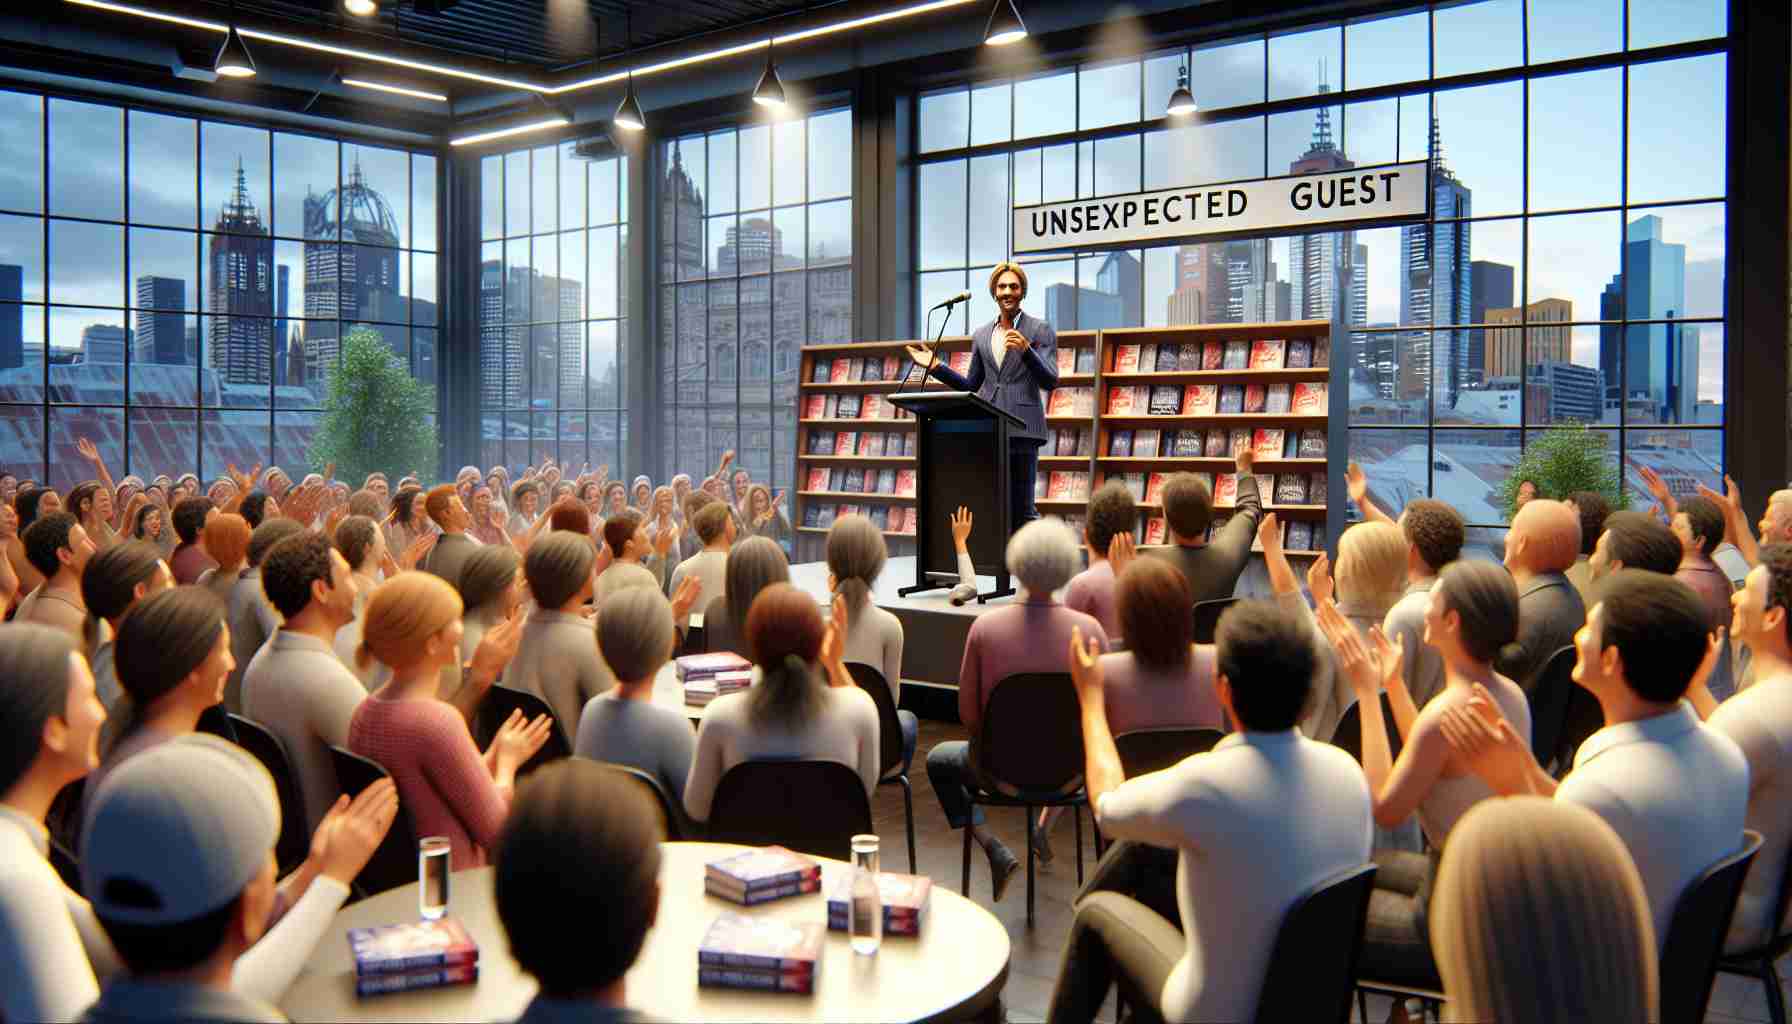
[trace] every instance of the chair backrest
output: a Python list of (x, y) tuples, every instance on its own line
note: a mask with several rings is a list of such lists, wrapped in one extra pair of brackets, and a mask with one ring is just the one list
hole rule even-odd
[(1358, 961), (1376, 869), (1372, 863), (1345, 870), (1319, 883), (1296, 900), (1283, 920), (1264, 975), (1255, 1020), (1269, 1024), (1291, 1021), (1342, 1024), (1349, 1019)]
[(691, 831), (682, 809), (662, 782), (656, 775), (633, 766), (610, 762), (599, 762), (606, 768), (623, 774), (647, 790), (659, 808), (667, 842), (685, 841)]
[(1195, 604), (1193, 611), (1193, 639), (1194, 643), (1213, 644), (1220, 616), (1240, 599), (1233, 597), (1202, 601)]
[(1670, 922), (1660, 955), (1660, 1021), (1703, 1021), (1727, 932), (1747, 872), (1763, 841), (1760, 833), (1745, 829), (1741, 848), (1710, 867), (1682, 893)]
[(291, 769), (290, 761), (279, 738), (257, 722), (237, 714), (230, 714), (229, 719), (236, 732), (238, 745), (260, 761), (273, 779), (282, 814), (281, 830), (276, 845), (276, 861), (282, 876), (298, 867), (306, 858), (310, 850), (309, 818)]
[(1569, 702), (1575, 687), (1571, 675), (1576, 659), (1575, 647), (1567, 645), (1554, 652), (1525, 690), (1531, 717), (1533, 755), (1539, 764), (1546, 766), (1556, 753), (1568, 710)]
[(880, 739), (880, 778), (888, 775), (901, 761), (904, 742), (896, 705), (886, 681), (879, 669), (863, 663), (847, 662), (846, 667), (858, 687), (868, 693), (877, 707)]
[(1034, 795), (1049, 799), (1069, 795), (1083, 785), (1084, 755), (1080, 707), (1069, 673), (1019, 673), (999, 679), (988, 699), (972, 752), (981, 781), (1009, 796)]
[[(1354, 702), (1341, 717), (1332, 739), (1332, 744), (1344, 750), (1361, 762), (1361, 735), (1360, 706)], [(1380, 700), (1392, 760), (1397, 760), (1403, 747), (1403, 742), (1396, 725), (1389, 698), (1386, 693), (1381, 693)]]
[(869, 800), (857, 772), (835, 761), (747, 761), (730, 768), (718, 783), (708, 824), (709, 841), (757, 845), (779, 844), (796, 851), (842, 860), (850, 860), (852, 835), (874, 832)]
[[(521, 711), (526, 720), (533, 720), (541, 714), (554, 718), (552, 709), (546, 702), (533, 694), (494, 684), (482, 699), (475, 713), (473, 733), (479, 749), (485, 749), (513, 711)], [(540, 767), (557, 760), (571, 756), (572, 752), (565, 728), (557, 720), (542, 747), (516, 771), (518, 779)], [(576, 731), (577, 722), (570, 725)]]
[(78, 857), (71, 850), (52, 836), (48, 843), (48, 859), (62, 881), (71, 891), (78, 894), (82, 892), (82, 883)]
[(1604, 710), (1592, 694), (1578, 685), (1572, 685), (1566, 699), (1561, 729), (1558, 733), (1554, 754), (1557, 762), (1556, 777), (1559, 778), (1569, 770), (1580, 747), (1590, 736), (1604, 727)]
[[(417, 881), (417, 838), (413, 821), (401, 797), (398, 813), (384, 838), (356, 879), (356, 887), (368, 896)], [(354, 795), (380, 779), (390, 776), (377, 762), (337, 746), (330, 746), (332, 758), (341, 791)]]
[(1212, 728), (1152, 728), (1132, 731), (1115, 737), (1115, 744), (1127, 779), (1168, 768), (1190, 756), (1211, 750), (1225, 735), (1221, 730)]
[(231, 720), (234, 716), (229, 713), (223, 704), (214, 704), (202, 711), (194, 727), (197, 732), (213, 735), (233, 743), (237, 743), (237, 736)]

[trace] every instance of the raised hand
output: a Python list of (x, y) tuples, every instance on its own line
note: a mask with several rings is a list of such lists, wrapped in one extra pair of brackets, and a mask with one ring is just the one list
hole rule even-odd
[(333, 480), (336, 472), (336, 463), (333, 460), (326, 465), (323, 475), (325, 483)]
[(967, 542), (973, 528), (973, 517), (967, 506), (959, 506), (950, 518), (952, 536), (954, 541), (955, 549), (962, 551), (966, 550)]
[(1366, 498), (1368, 486), (1366, 475), (1358, 463), (1352, 461), (1347, 464), (1345, 479), (1348, 498), (1360, 507)]
[(339, 524), (349, 514), (346, 505), (336, 505), (326, 516), (324, 532), (326, 537), (333, 538)]
[(694, 574), (685, 577), (673, 595), (670, 604), (675, 620), (683, 619), (691, 610), (701, 595), (702, 585), (701, 580)]
[(397, 812), (399, 801), (393, 780), (382, 778), (369, 785), (351, 800), (347, 794), (341, 795), (314, 831), (310, 856), (319, 873), (346, 885), (351, 884), (384, 838)]
[(417, 565), (423, 558), (435, 545), (439, 535), (431, 531), (415, 539), (406, 547), (399, 560), (399, 567), (401, 571), (415, 569)]
[(1257, 528), (1257, 538), (1266, 555), (1282, 552), (1282, 535), (1281, 526), (1276, 513), (1271, 512), (1264, 515)]
[(510, 615), (503, 621), (489, 628), (483, 635), (473, 654), (471, 661), (471, 671), (475, 679), (494, 682), (514, 657), (519, 646), (525, 619), (513, 609)]
[(1131, 532), (1119, 532), (1111, 538), (1107, 555), (1113, 575), (1118, 579), (1136, 557), (1136, 544)]
[(1675, 515), (1677, 505), (1673, 495), (1663, 479), (1656, 470), (1633, 459), (1630, 464), (1636, 469), (1646, 488), (1668, 517)]
[(85, 436), (77, 439), (76, 445), (78, 453), (84, 458), (97, 465), (102, 461), (101, 456), (95, 444)]
[(841, 681), (849, 682), (850, 678), (844, 667), (844, 644), (849, 625), (847, 604), (844, 595), (836, 594), (832, 601), (829, 620), (825, 628), (818, 659), (827, 670), (830, 679), (838, 685)]
[(1329, 557), (1325, 552), (1321, 551), (1310, 566), (1308, 572), (1308, 586), (1316, 604), (1332, 601), (1334, 582), (1330, 569)]
[(1070, 643), (1069, 658), (1071, 674), (1080, 702), (1086, 706), (1092, 701), (1103, 701), (1104, 677), (1100, 663), (1101, 645), (1091, 637), (1085, 640), (1080, 626), (1073, 626)]
[(1237, 447), (1234, 452), (1235, 465), (1237, 472), (1241, 475), (1253, 473), (1256, 453), (1252, 444), (1246, 443)]

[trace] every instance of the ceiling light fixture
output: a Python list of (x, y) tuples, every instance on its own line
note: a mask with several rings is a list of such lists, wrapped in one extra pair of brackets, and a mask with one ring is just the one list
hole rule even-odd
[(551, 116), (546, 118), (458, 138), (452, 139), (450, 144), (457, 147), (471, 145), (561, 126), (571, 123), (565, 116)]
[(986, 29), (984, 45), (997, 46), (1007, 45), (1020, 41), (1028, 36), (1028, 32), (1020, 16), (1013, 0), (995, 0)]
[(369, 17), (378, 14), (378, 5), (376, 0), (343, 0), (343, 6), (347, 13), (359, 17)]
[(345, 77), (341, 79), (343, 85), (442, 103), (446, 103), (450, 100), (447, 95), (426, 90), (355, 78)]
[(231, 6), (232, 20), (223, 43), (214, 61), (213, 69), (218, 75), (233, 78), (247, 78), (256, 76), (255, 65), (246, 45), (234, 24), (235, 5)]
[[(619, 104), (612, 118), (612, 123), (617, 127), (632, 132), (645, 130), (646, 120), (634, 89), (631, 70), (627, 76), (627, 83), (624, 98)], [(632, 13), (625, 8), (625, 60), (629, 56), (628, 49), (632, 49)]]
[(786, 107), (787, 103), (786, 93), (773, 59), (773, 46), (768, 43), (766, 64), (752, 95), (753, 101), (762, 106), (780, 110)]
[(1190, 88), (1189, 68), (1185, 64), (1179, 71), (1178, 85), (1169, 98), (1166, 112), (1169, 116), (1178, 117), (1194, 114), (1199, 110)]

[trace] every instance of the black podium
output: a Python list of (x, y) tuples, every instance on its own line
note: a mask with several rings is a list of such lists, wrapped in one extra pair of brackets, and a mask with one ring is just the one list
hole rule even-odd
[(893, 394), (887, 400), (914, 415), (917, 421), (916, 473), (916, 584), (899, 589), (899, 595), (952, 587), (958, 582), (957, 561), (949, 519), (960, 505), (969, 508), (975, 520), (968, 546), (977, 573), (997, 577), (997, 590), (978, 594), (979, 602), (1013, 593), (1005, 563), (1005, 548), (1012, 531), (1009, 474), (1009, 431), (1025, 426), (1023, 421), (974, 393), (963, 391), (921, 391)]

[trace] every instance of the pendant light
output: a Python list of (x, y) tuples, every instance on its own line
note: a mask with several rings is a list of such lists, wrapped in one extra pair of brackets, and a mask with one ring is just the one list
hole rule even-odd
[(378, 13), (378, 5), (376, 0), (343, 0), (343, 6), (348, 14), (359, 17), (369, 17)]
[(1191, 115), (1199, 110), (1190, 88), (1189, 68), (1184, 64), (1179, 71), (1178, 85), (1169, 98), (1166, 112), (1169, 116), (1176, 117)]
[(231, 6), (231, 18), (226, 38), (214, 61), (213, 71), (220, 76), (234, 78), (247, 78), (256, 76), (256, 67), (247, 47), (236, 26), (234, 17), (235, 5)]
[(753, 101), (761, 106), (781, 110), (787, 105), (787, 97), (773, 58), (773, 45), (768, 42), (766, 64), (752, 95)]
[[(628, 75), (625, 95), (613, 116), (612, 121), (615, 126), (632, 132), (644, 130), (647, 123), (633, 87), (631, 69)], [(625, 16), (625, 41), (632, 47), (632, 16)]]
[(1019, 14), (1014, 0), (995, 0), (986, 28), (985, 45), (998, 46), (1011, 44), (1027, 37), (1028, 32)]

